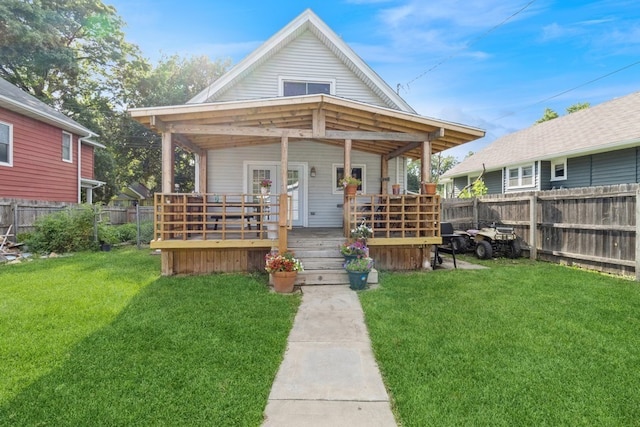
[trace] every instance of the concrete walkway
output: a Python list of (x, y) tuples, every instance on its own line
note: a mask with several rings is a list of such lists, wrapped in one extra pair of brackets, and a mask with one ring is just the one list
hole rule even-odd
[(357, 294), (346, 285), (303, 287), (303, 298), (288, 340), (288, 346), (284, 358), (272, 387), (265, 413), (264, 427), (309, 426), (347, 426), (351, 427), (366, 426), (396, 426), (386, 391), (377, 365), (374, 358), (360, 303)]

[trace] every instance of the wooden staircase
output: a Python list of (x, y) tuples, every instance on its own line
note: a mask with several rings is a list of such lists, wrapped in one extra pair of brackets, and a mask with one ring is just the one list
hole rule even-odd
[[(294, 232), (289, 235), (288, 244), (289, 249), (303, 264), (304, 270), (298, 274), (295, 285), (349, 285), (348, 275), (343, 267), (344, 259), (339, 250), (340, 245), (344, 242), (345, 238), (336, 233), (308, 232), (301, 235)], [(368, 284), (378, 283), (378, 272), (374, 269), (368, 274)]]

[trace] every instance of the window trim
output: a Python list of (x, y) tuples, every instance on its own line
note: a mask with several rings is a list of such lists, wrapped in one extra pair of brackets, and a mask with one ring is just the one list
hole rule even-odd
[[(536, 170), (535, 163), (522, 164), (524, 165), (506, 167), (506, 187), (508, 190), (513, 189), (530, 188), (534, 188), (536, 185)], [(522, 175), (523, 168), (531, 168), (532, 172), (531, 177), (532, 181), (531, 184), (522, 184), (523, 173)], [(511, 176), (510, 171), (518, 169), (518, 185), (511, 185)]]
[[(556, 159), (551, 161), (551, 176), (550, 181), (560, 181), (567, 180), (567, 158), (563, 158), (559, 159)], [(564, 168), (564, 176), (558, 177), (554, 174), (556, 173), (555, 166), (561, 164), (562, 164)]]
[(278, 76), (278, 96), (282, 97), (286, 95), (284, 95), (284, 83), (287, 82), (306, 83), (325, 84), (329, 84), (330, 90), (330, 95), (335, 95), (336, 79), (331, 79), (310, 77), (288, 76)]
[[(332, 194), (344, 194), (344, 188), (337, 185), (339, 178), (338, 169), (342, 169), (344, 174), (344, 165), (341, 163), (332, 163), (332, 187), (333, 185)], [(366, 194), (366, 164), (351, 164), (352, 171), (355, 169), (361, 169), (362, 181), (358, 188), (358, 193)]]
[[(70, 133), (65, 131), (62, 131), (62, 139), (61, 143), (62, 151), (62, 161), (69, 163), (73, 163), (73, 134)], [(65, 158), (64, 154), (65, 146), (64, 148), (65, 140), (65, 135), (69, 135), (69, 159)]]
[(7, 157), (7, 162), (0, 161), (0, 166), (5, 167), (13, 167), (13, 124), (5, 122), (0, 121), (0, 125), (7, 126), (9, 134), (8, 141)]

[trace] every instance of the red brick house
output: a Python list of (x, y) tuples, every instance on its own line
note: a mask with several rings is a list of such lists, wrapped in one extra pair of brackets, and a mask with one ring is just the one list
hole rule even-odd
[(91, 140), (95, 133), (8, 82), (0, 78), (0, 198), (76, 203), (82, 202), (82, 192), (86, 194), (85, 201), (91, 203), (93, 189), (105, 184), (94, 179), (94, 150), (105, 146)]

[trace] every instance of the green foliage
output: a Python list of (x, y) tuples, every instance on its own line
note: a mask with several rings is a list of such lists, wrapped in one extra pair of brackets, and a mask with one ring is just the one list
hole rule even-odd
[(41, 260), (0, 268), (0, 299), (6, 306), (0, 313), (0, 425), (23, 426), (90, 426), (168, 425), (257, 426), (263, 422), (263, 412), (271, 387), (285, 350), (287, 339), (300, 299), (296, 294), (286, 298), (269, 292), (264, 275), (255, 276), (224, 274), (195, 277), (159, 277), (159, 258), (147, 252), (128, 249), (80, 254), (65, 258)]
[(94, 239), (94, 221), (95, 215), (94, 208), (89, 205), (84, 205), (74, 208), (68, 208), (62, 211), (45, 216), (37, 220), (35, 224), (35, 230), (26, 242), (31, 250), (38, 253), (44, 253), (55, 252), (59, 253), (74, 252), (94, 249), (96, 245)]
[(480, 179), (475, 180), (471, 187), (468, 187), (462, 190), (458, 197), (461, 198), (471, 198), (481, 196), (487, 194), (488, 190), (482, 178), (478, 178)]
[[(431, 156), (431, 182), (438, 183), (441, 175), (449, 170), (459, 163), (455, 156), (442, 156), (442, 152), (435, 155)], [(421, 174), (421, 160), (412, 160), (408, 163), (407, 170), (407, 174), (408, 178), (407, 189), (414, 192), (420, 192)]]
[(640, 415), (640, 372), (638, 368), (638, 313), (640, 309), (640, 288), (632, 281), (545, 263), (509, 260), (510, 265), (474, 270), (381, 274), (382, 289), (359, 295), (365, 315), (376, 358), (393, 403), (399, 426), (573, 426), (577, 425), (620, 426), (636, 425)]
[[(134, 223), (128, 223), (115, 226), (113, 226), (117, 237), (117, 242), (125, 243), (129, 242), (132, 243), (137, 241), (137, 225)], [(140, 235), (141, 243), (149, 243), (153, 237), (153, 221), (145, 221), (140, 223)]]
[[(550, 108), (546, 108), (542, 117), (534, 123), (540, 123), (554, 119), (559, 117), (559, 114)], [(587, 102), (583, 103), (577, 103), (570, 106), (566, 108), (566, 113), (569, 114), (580, 110), (590, 108), (590, 104)]]

